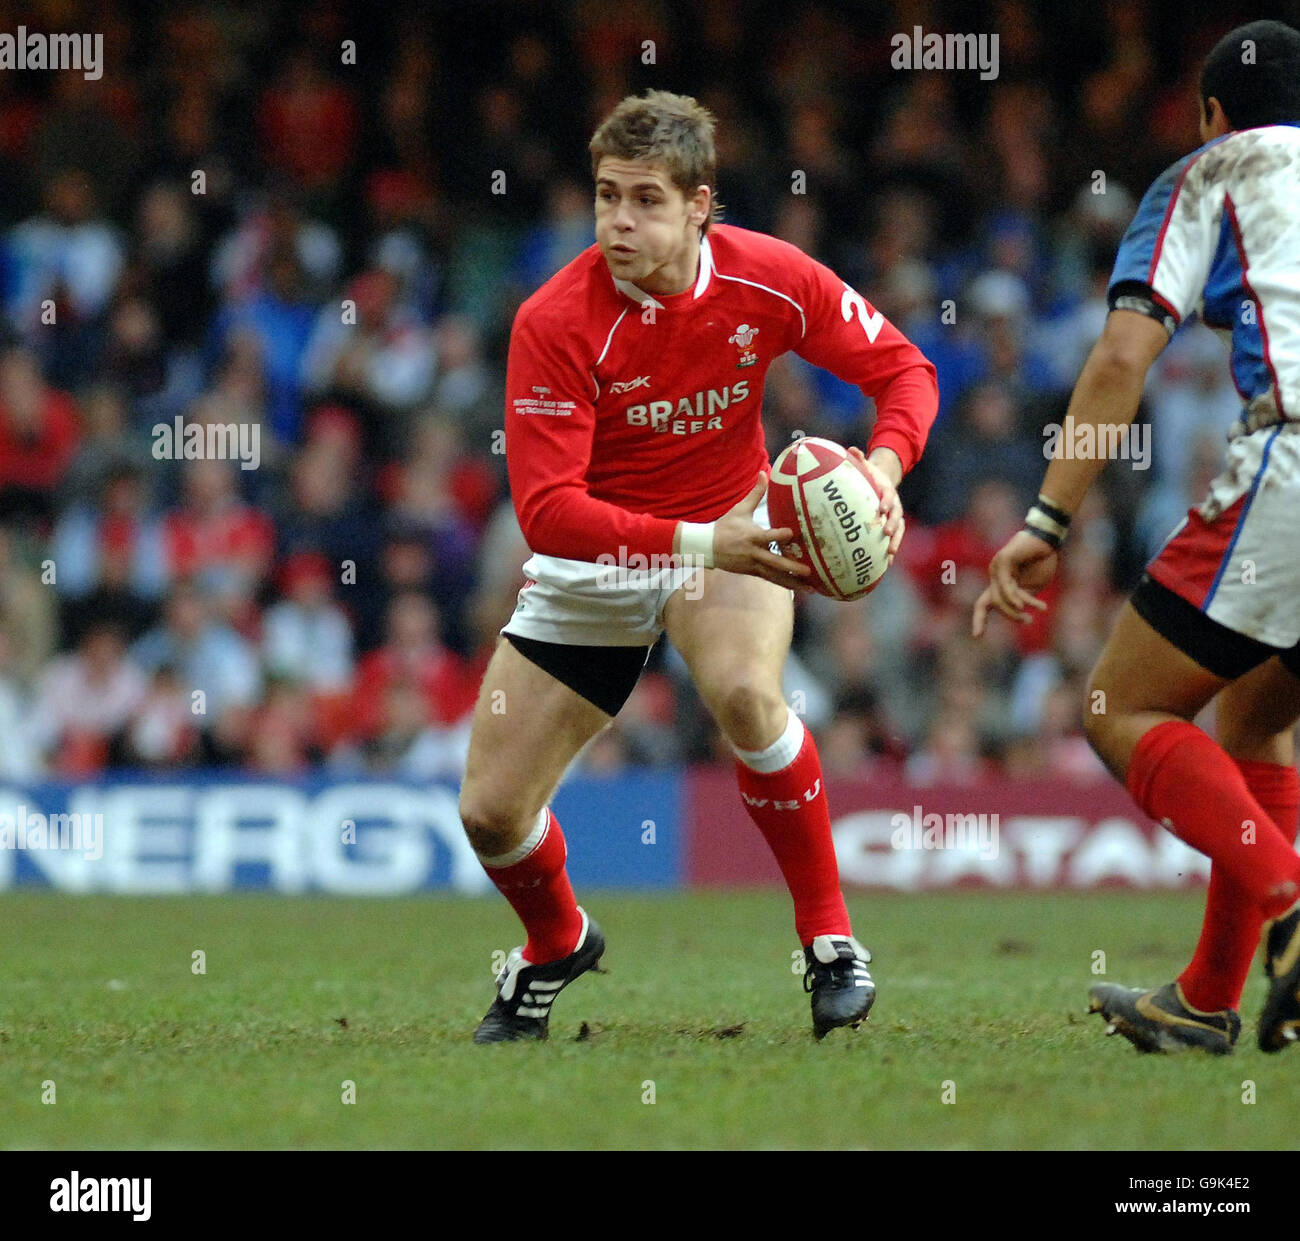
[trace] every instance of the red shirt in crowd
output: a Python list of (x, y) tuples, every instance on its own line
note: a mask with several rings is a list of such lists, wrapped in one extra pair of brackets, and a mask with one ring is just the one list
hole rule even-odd
[(67, 394), (54, 389), (46, 389), (34, 434), (19, 434), (6, 410), (0, 408), (0, 486), (18, 486), (38, 491), (51, 491), (56, 487), (75, 454), (81, 435), (75, 402)]
[(373, 737), (380, 732), (385, 706), (385, 696), (389, 688), (405, 679), (417, 685), (426, 702), (428, 720), (432, 725), (445, 726), (455, 724), (473, 710), (483, 671), (446, 648), (431, 647), (417, 656), (406, 655), (385, 646), (369, 653), (359, 662), (353, 699), (353, 727), (360, 736)]
[(269, 518), (261, 511), (237, 502), (214, 514), (202, 515), (183, 509), (173, 511), (165, 518), (165, 538), (170, 569), (175, 576), (185, 577), (213, 567), (228, 565), (242, 566), (260, 577), (269, 567), (274, 548), (274, 532)]

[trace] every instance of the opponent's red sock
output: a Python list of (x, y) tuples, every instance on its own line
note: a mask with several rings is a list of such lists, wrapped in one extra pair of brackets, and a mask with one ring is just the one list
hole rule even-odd
[(1250, 791), (1240, 769), (1217, 743), (1198, 727), (1176, 719), (1157, 725), (1141, 737), (1130, 760), (1127, 784), (1132, 797), (1147, 814), (1166, 825), (1188, 844), (1209, 856), (1241, 888), (1246, 900), (1258, 908), (1263, 918), (1277, 917), (1295, 903), (1300, 891), (1300, 856)]
[[(1194, 956), (1178, 980), (1185, 999), (1192, 1007), (1208, 1012), (1239, 1008), (1242, 991), (1254, 958), (1264, 920), (1243, 889), (1216, 863), (1212, 868), (1201, 935)], [(1300, 774), (1291, 766), (1259, 761), (1237, 759), (1236, 763), (1251, 793), (1286, 837), (1294, 839), (1300, 817)]]
[(575, 950), (581, 932), (582, 920), (565, 867), (567, 849), (560, 825), (548, 808), (544, 807), (532, 832), (516, 849), (505, 855), (479, 858), (488, 876), (509, 902), (523, 923), (528, 936), (523, 955), (530, 964), (542, 964), (565, 957)]
[(791, 711), (786, 731), (771, 747), (757, 752), (738, 751), (737, 773), (739, 786), (747, 811), (772, 850), (794, 902), (796, 927), (800, 943), (806, 945), (819, 935), (851, 935), (849, 916), (842, 896), (819, 757), (813, 739), (797, 716)]

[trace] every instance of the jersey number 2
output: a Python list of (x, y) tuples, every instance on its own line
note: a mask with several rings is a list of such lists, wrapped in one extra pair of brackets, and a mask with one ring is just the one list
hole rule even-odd
[(867, 304), (863, 298), (846, 283), (842, 295), (840, 308), (843, 319), (847, 324), (855, 313), (869, 341), (873, 344), (884, 323), (884, 316), (879, 310), (869, 315)]

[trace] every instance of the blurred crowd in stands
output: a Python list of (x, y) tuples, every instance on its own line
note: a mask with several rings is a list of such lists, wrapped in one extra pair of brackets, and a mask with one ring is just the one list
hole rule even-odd
[[(0, 274), (0, 778), (89, 777), (108, 768), (220, 767), (284, 776), (311, 770), (434, 777), (458, 773), (479, 678), (522, 580), (523, 546), (507, 494), (500, 433), (505, 345), (518, 302), (593, 241), (587, 136), (622, 96), (656, 85), (696, 94), (719, 117), (719, 194), (728, 222), (776, 233), (824, 260), (902, 328), (938, 366), (943, 404), (927, 453), (902, 492), (910, 522), (901, 558), (872, 597), (853, 606), (801, 598), (786, 686), (836, 774), (901, 766), (916, 780), (1100, 774), (1079, 728), (1085, 678), (1125, 591), (1216, 470), (1237, 404), (1221, 344), (1197, 324), (1184, 328), (1157, 363), (1139, 419), (1152, 428), (1149, 469), (1117, 461), (1076, 521), (1046, 617), (973, 642), (969, 614), (991, 554), (1019, 524), (1044, 470), (1044, 426), (1061, 422), (1072, 383), (1102, 324), (1114, 248), (1151, 178), (1196, 145), (1196, 66), (1213, 42), (1244, 15), (1229, 4), (836, 3), (729, 0), (388, 5), (334, 3), (9, 5), (0, 0), (0, 30), (64, 28), (69, 13), (104, 37), (104, 74), (0, 72)], [(661, 646), (624, 714), (580, 759), (590, 770), (727, 757), (674, 652)], [(865, 444), (872, 414), (861, 392), (789, 355), (770, 371), (764, 410), (773, 454), (797, 431)], [(1000, 75), (891, 69), (891, 36), (913, 30), (999, 32)], [(260, 462), (156, 459), (154, 428), (175, 420), (258, 427)]]

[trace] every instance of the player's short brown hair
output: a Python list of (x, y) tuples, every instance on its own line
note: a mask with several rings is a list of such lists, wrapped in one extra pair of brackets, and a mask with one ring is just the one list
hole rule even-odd
[(660, 163), (666, 170), (672, 183), (689, 198), (699, 185), (707, 185), (713, 193), (712, 209), (700, 232), (706, 232), (712, 220), (721, 219), (721, 207), (716, 198), (716, 155), (714, 143), (715, 117), (692, 97), (652, 89), (642, 96), (626, 96), (599, 125), (589, 145), (594, 176), (603, 157)]

